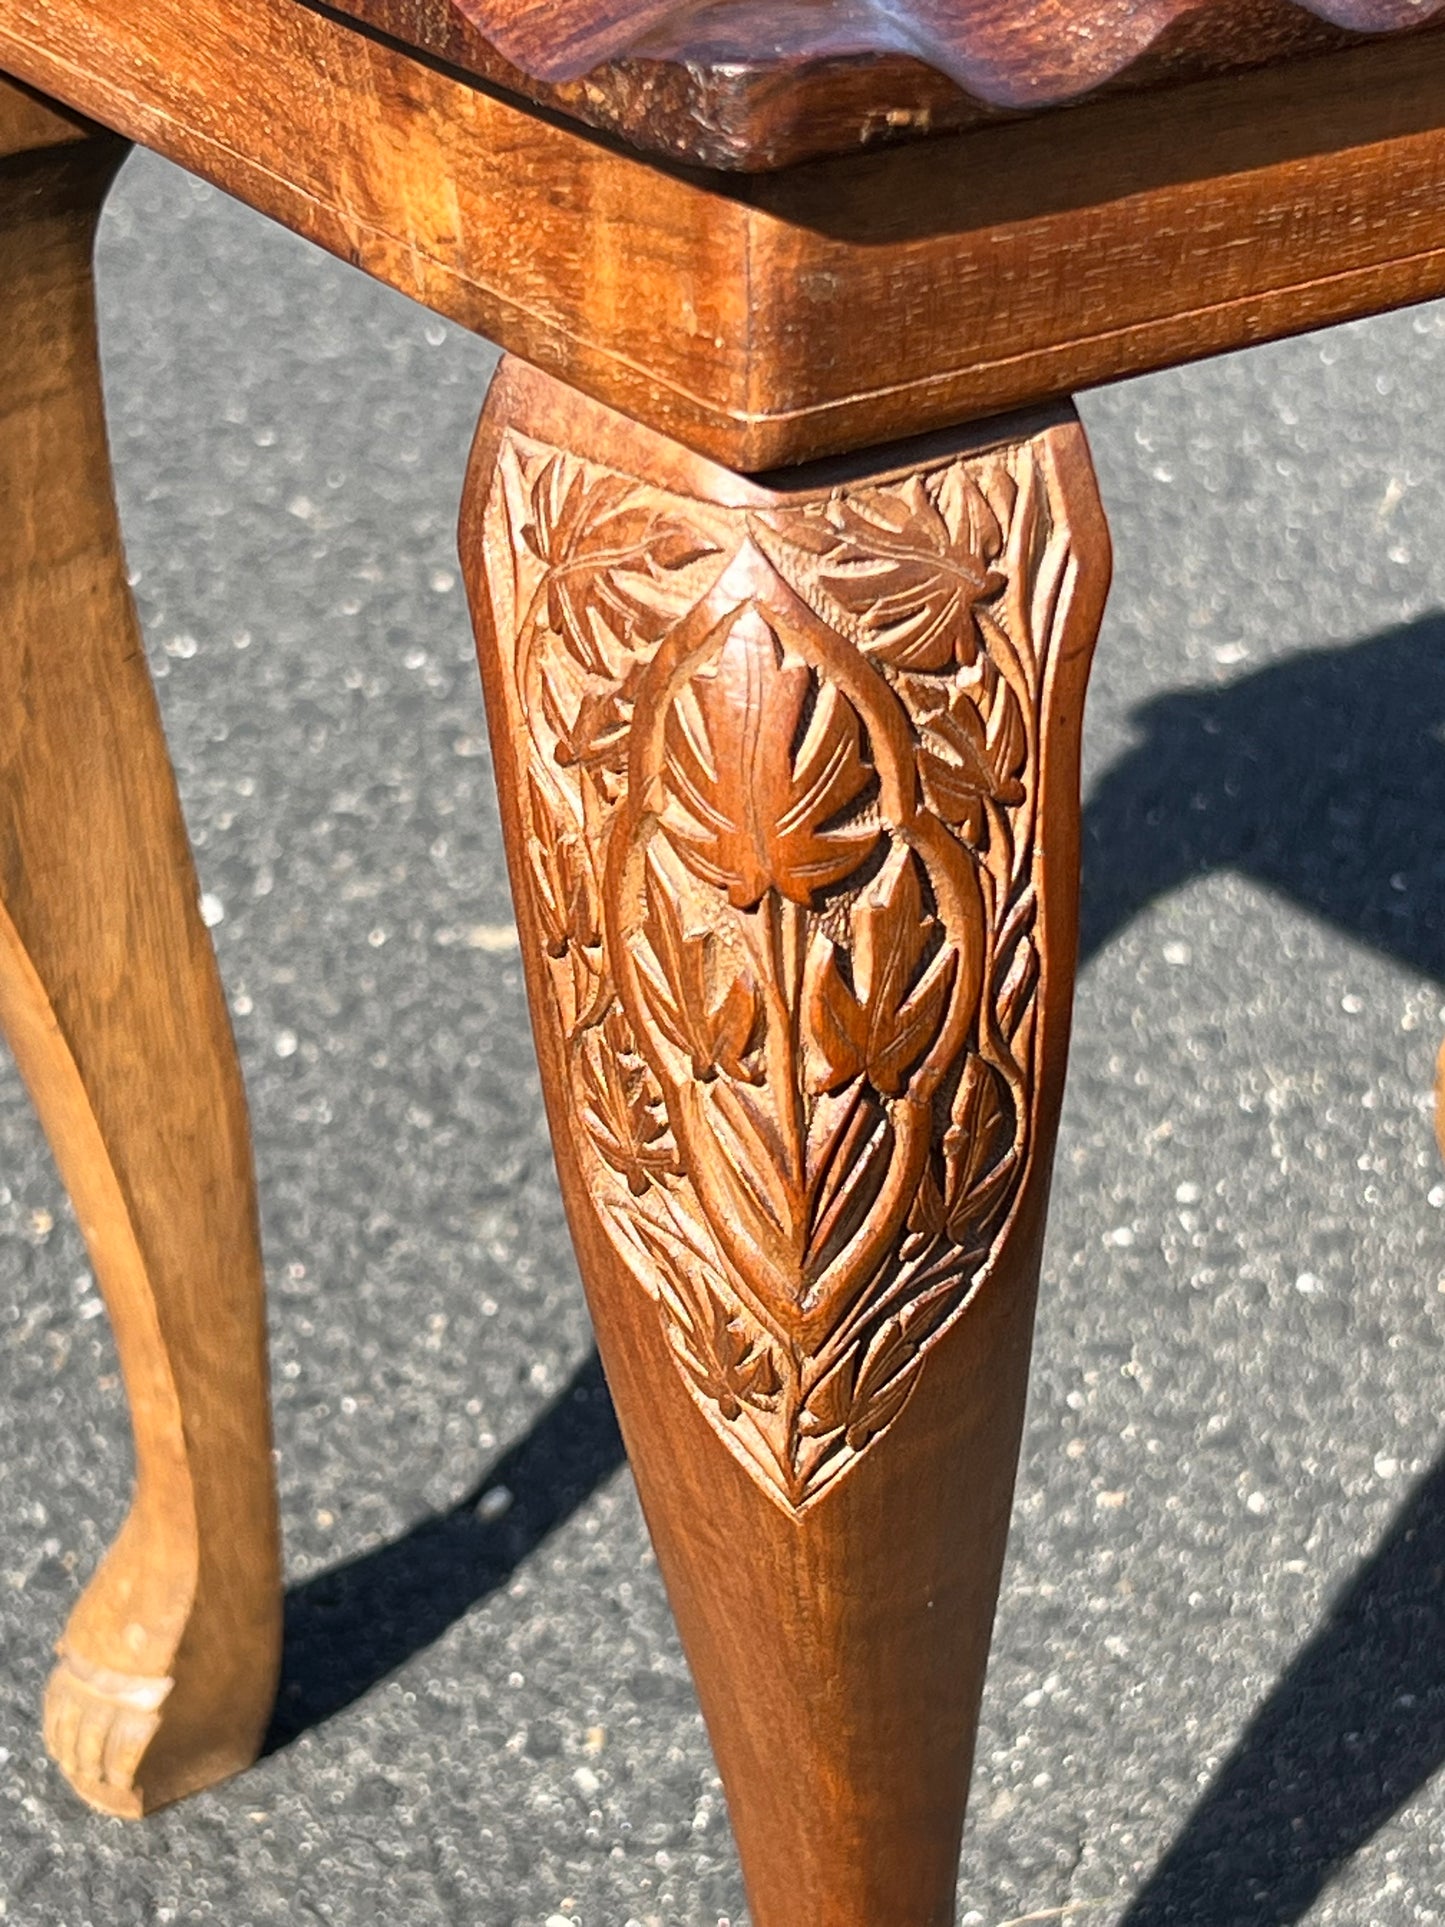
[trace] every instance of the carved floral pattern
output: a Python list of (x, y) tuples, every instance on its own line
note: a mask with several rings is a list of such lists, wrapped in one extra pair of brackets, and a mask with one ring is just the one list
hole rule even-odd
[(1070, 550), (1040, 450), (1031, 443), (793, 505), (733, 509), (670, 494), (511, 433), (504, 440), (487, 509), (491, 554), (513, 556), (511, 580), (490, 585), (526, 766), (521, 790), (532, 896), (575, 1095), (572, 1130), (610, 1236), (657, 1305), (678, 1363), (703, 1410), (780, 1504), (798, 1509), (829, 1487), (903, 1409), (933, 1343), (986, 1275), (1030, 1160), (1039, 971), (1036, 829), (1041, 702)]

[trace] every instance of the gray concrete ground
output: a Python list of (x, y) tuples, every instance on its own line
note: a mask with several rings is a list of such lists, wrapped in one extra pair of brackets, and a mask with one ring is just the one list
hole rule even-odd
[[(264, 1204), (291, 1600), (287, 1674), (271, 1756), (243, 1779), (136, 1829), (82, 1812), (43, 1758), (36, 1715), (52, 1637), (123, 1510), (128, 1446), (111, 1345), (68, 1209), (12, 1071), (0, 1075), (0, 1916), (26, 1927), (121, 1927), (167, 1922), (738, 1927), (745, 1915), (724, 1804), (596, 1372), (545, 1139), (452, 530), (465, 449), (494, 354), (144, 156), (122, 177), (101, 249), (108, 376), (129, 550), (251, 1091)], [(1086, 946), (1024, 1464), (959, 1894), (967, 1927), (1059, 1918), (1113, 1927), (1437, 1927), (1445, 1918), (1444, 1193), (1426, 1102), (1445, 979), (1445, 308), (1420, 310), (1087, 397), (1119, 565), (1089, 716)]]

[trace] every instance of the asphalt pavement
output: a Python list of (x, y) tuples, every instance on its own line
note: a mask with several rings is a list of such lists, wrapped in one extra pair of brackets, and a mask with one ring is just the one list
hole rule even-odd
[[(288, 1582), (287, 1669), (268, 1758), (241, 1779), (135, 1828), (82, 1810), (43, 1755), (37, 1711), (54, 1635), (124, 1511), (130, 1447), (112, 1347), (72, 1218), (12, 1067), (0, 1069), (0, 1914), (22, 1926), (740, 1927), (746, 1916), (725, 1806), (597, 1370), (546, 1141), (453, 529), (466, 450), (495, 353), (148, 156), (122, 175), (100, 248), (106, 369), (127, 546), (251, 1094), (265, 1226)], [(1084, 397), (1118, 560), (1088, 715), (1084, 950), (1027, 1436), (959, 1892), (964, 1927), (1053, 1920), (1128, 1927), (1441, 1927), (1445, 1912), (1445, 1176), (1430, 1131), (1429, 1078), (1445, 1018), (1445, 306), (1422, 308)]]

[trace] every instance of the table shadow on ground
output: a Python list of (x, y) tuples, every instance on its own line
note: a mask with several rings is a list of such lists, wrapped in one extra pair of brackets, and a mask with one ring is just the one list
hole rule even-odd
[[(1445, 982), (1445, 619), (1434, 615), (1357, 644), (1290, 658), (1212, 689), (1167, 694), (1134, 713), (1138, 741), (1102, 775), (1086, 808), (1080, 954), (1092, 957), (1148, 905), (1195, 878), (1226, 869), (1250, 877), (1419, 973)], [(1417, 1486), (1388, 1531), (1265, 1699), (1173, 1844), (1124, 1915), (1120, 1927), (1289, 1927), (1303, 1918), (1342, 1866), (1445, 1764), (1445, 1457)]]
[(1445, 1463), (1443, 1456), (1410, 1495), (1382, 1541), (1264, 1701), (1171, 1848), (1123, 1917), (1119, 1927), (1288, 1927), (1301, 1920), (1351, 1856), (1434, 1775), (1445, 1759)]
[[(1215, 688), (1169, 693), (1136, 711), (1137, 742), (1101, 776), (1085, 809), (1081, 958), (1091, 958), (1151, 903), (1196, 878), (1224, 869), (1248, 875), (1415, 970), (1445, 982), (1445, 618), (1433, 616), (1360, 643), (1293, 657)], [(1416, 1487), (1387, 1534), (1269, 1694), (1174, 1844), (1128, 1910), (1120, 1927), (1166, 1927), (1208, 1920), (1226, 1927), (1291, 1927), (1340, 1868), (1445, 1762), (1445, 1459)], [(288, 1592), (284, 1675), (266, 1751), (274, 1751), (363, 1696), (490, 1594), (623, 1463), (623, 1447), (595, 1353), (533, 1427), (458, 1504), (388, 1544), (294, 1587)]]
[(623, 1445), (595, 1351), (519, 1442), (452, 1508), (422, 1521), (397, 1539), (289, 1588), (286, 1599), (283, 1667), (276, 1708), (264, 1749), (269, 1755), (365, 1695), (507, 1582), (518, 1566), (624, 1462)]

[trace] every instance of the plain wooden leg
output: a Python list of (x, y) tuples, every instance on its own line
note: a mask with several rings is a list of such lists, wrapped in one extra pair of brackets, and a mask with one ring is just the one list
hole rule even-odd
[(1109, 546), (1084, 437), (1072, 412), (764, 486), (724, 471), (510, 360), (495, 381), (476, 444), (462, 526), (536, 1030), (561, 1177), (608, 1376), (727, 1789), (756, 1927), (939, 1927), (951, 1920), (967, 1782), (1017, 1461), (1042, 1229), (1066, 1050), (1075, 951), (1079, 733), (1084, 686), (1109, 574)]
[(107, 1812), (136, 1816), (238, 1770), (256, 1757), (274, 1695), (280, 1639), (279, 1548), (270, 1457), (262, 1279), (246, 1111), (229, 1025), (124, 570), (110, 481), (93, 318), (90, 253), (99, 206), (124, 149), (108, 138), (77, 139), (74, 126), (0, 81), (0, 1016), (72, 1197), (112, 1319), (134, 1420), (137, 1472), (133, 1506), (116, 1543), (71, 1616), (46, 1699), (46, 1740), (78, 1793)]

